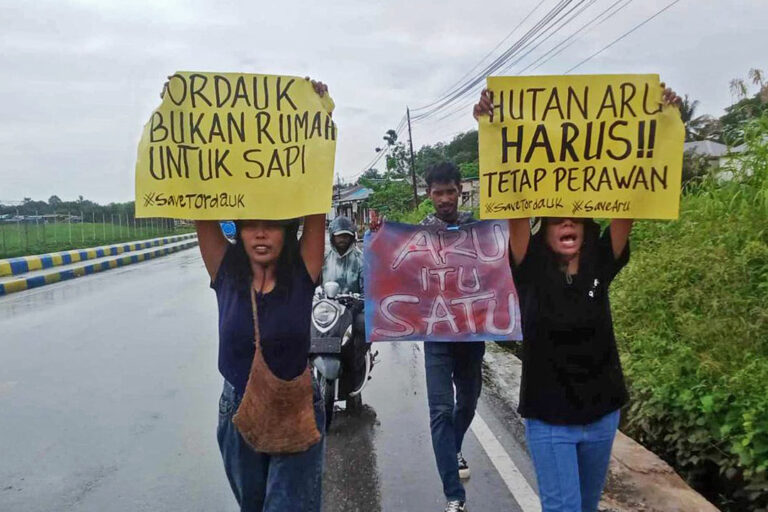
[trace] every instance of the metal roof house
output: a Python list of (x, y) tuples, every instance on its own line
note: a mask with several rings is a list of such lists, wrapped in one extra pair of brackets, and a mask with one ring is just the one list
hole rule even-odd
[(370, 211), (365, 202), (374, 191), (361, 185), (356, 185), (345, 188), (335, 188), (332, 205), (332, 210), (328, 216), (330, 221), (337, 216), (345, 216), (352, 220), (358, 227), (361, 232), (370, 222)]

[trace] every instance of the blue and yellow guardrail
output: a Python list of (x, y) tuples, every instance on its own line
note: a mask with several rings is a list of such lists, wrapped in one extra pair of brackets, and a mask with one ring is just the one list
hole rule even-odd
[[(0, 296), (75, 278), (151, 259), (183, 250), (198, 245), (197, 238), (182, 244), (170, 247), (162, 247), (153, 251), (146, 252), (139, 254), (127, 254), (123, 257), (64, 270), (56, 271), (43, 275), (25, 278), (22, 277), (0, 283)], [(184, 239), (191, 238), (184, 234)]]
[(194, 233), (180, 235), (127, 243), (83, 249), (65, 251), (53, 253), (20, 257), (0, 260), (0, 277), (23, 274), (29, 272), (109, 256), (114, 256), (124, 253), (131, 252), (157, 246), (165, 245), (196, 237)]

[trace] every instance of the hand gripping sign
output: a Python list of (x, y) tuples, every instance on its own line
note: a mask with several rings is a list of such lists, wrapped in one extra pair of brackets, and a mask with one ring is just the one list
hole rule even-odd
[(494, 109), (491, 116), (483, 116), (479, 121), (480, 213), (483, 218), (518, 218), (536, 216), (673, 219), (678, 217), (683, 152), (684, 128), (677, 108), (661, 104), (662, 89), (657, 75), (583, 75), (563, 76), (489, 77), (487, 85), (493, 96)]
[(507, 223), (499, 221), (485, 221), (466, 224), (454, 229), (436, 226), (417, 226), (387, 222), (376, 233), (366, 233), (364, 251), (366, 331), (368, 341), (460, 341), (521, 340), (521, 332), (518, 299), (509, 265)]
[(337, 130), (332, 118), (333, 101), (326, 95), (320, 98), (309, 81), (299, 77), (249, 74), (179, 72), (170, 77), (161, 104), (153, 113), (144, 128), (138, 151), (136, 169), (136, 211), (138, 217), (167, 217), (205, 220), (232, 219), (282, 219), (327, 212), (330, 208)]

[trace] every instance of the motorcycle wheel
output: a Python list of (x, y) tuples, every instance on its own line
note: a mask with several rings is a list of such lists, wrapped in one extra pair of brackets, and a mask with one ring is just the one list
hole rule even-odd
[(319, 380), (319, 384), (322, 395), (323, 396), (325, 412), (325, 430), (328, 431), (332, 422), (334, 409), (335, 393), (335, 381), (326, 379), (327, 378), (321, 376)]
[(356, 413), (361, 411), (363, 406), (362, 398), (362, 394), (358, 394), (352, 397), (348, 397), (346, 401), (346, 410), (352, 413)]

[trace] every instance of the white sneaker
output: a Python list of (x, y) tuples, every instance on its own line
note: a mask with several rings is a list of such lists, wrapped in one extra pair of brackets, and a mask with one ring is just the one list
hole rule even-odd
[(449, 501), (446, 506), (443, 512), (469, 512), (465, 502), (456, 500), (457, 501)]

